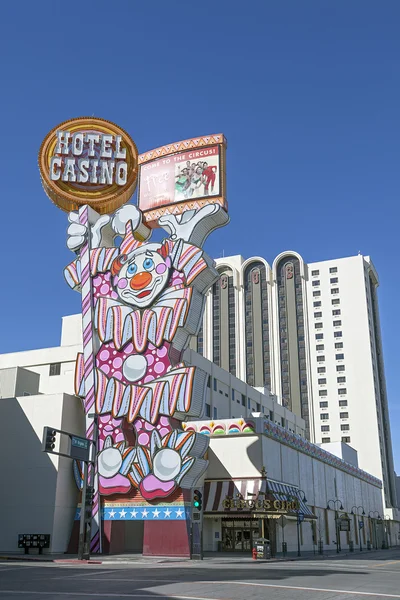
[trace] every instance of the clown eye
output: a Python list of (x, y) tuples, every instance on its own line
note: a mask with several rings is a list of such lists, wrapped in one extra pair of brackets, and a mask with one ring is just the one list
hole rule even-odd
[(150, 258), (146, 258), (143, 263), (143, 268), (148, 271), (151, 271), (154, 267), (154, 261)]
[(134, 263), (133, 263), (129, 265), (127, 269), (127, 275), (132, 276), (137, 272), (137, 265)]

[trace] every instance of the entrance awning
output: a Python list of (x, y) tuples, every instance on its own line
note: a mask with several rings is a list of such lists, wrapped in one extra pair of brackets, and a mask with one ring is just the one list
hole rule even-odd
[[(204, 486), (204, 515), (236, 516), (243, 514), (255, 514), (255, 509), (251, 505), (251, 501), (258, 502), (267, 500), (271, 510), (263, 509), (256, 512), (271, 514), (271, 517), (283, 514), (297, 516), (298, 512), (303, 513), (305, 518), (315, 518), (310, 508), (302, 499), (298, 488), (287, 484), (260, 477), (256, 479), (242, 479), (206, 480)], [(226, 507), (227, 500), (236, 498), (246, 501), (246, 506)], [(297, 511), (290, 507), (285, 510), (285, 503), (291, 504), (295, 500), (298, 506)], [(277, 500), (282, 502), (282, 510), (276, 509), (273, 503)]]

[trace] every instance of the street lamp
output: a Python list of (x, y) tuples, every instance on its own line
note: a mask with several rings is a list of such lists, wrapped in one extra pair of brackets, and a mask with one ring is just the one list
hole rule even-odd
[[(299, 507), (297, 518), (297, 545), (298, 549), (297, 552), (297, 556), (299, 557), (301, 556), (300, 539), (300, 524), (304, 519), (304, 513), (301, 512)], [(300, 499), (302, 502), (307, 503), (307, 501), (306, 496), (304, 491), (300, 489), (297, 490), (297, 495)]]
[(379, 519), (383, 519), (378, 511), (370, 511), (368, 515), (370, 519), (372, 519), (374, 523), (375, 546), (376, 549), (378, 549), (377, 531), (376, 524), (377, 526), (376, 520)]
[[(361, 531), (361, 530), (364, 526), (364, 518), (362, 521), (358, 521), (359, 538), (360, 550), (361, 552), (362, 550)], [(362, 509), (362, 516), (365, 516), (365, 511), (363, 506), (362, 505), (356, 506), (354, 505), (351, 510), (351, 514), (355, 515), (359, 509)], [(362, 524), (362, 527), (359, 526)], [(354, 510), (355, 508), (355, 512)]]
[[(338, 510), (342, 510), (343, 511), (344, 509), (341, 500), (337, 499), (333, 500), (329, 500), (327, 504), (327, 510), (331, 509), (330, 503), (331, 504), (332, 502), (335, 512), (335, 517), (336, 539), (336, 551), (338, 554), (341, 550), (340, 537), (339, 525), (338, 520)], [(339, 509), (337, 507), (338, 502), (340, 504)]]

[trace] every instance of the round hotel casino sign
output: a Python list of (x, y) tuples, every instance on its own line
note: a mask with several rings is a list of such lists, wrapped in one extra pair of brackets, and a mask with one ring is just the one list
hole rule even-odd
[(111, 122), (103, 119), (91, 117), (82, 117), (66, 121), (51, 130), (45, 138), (39, 152), (39, 168), (45, 192), (58, 207), (66, 211), (78, 210), (82, 205), (88, 205), (100, 214), (111, 213), (124, 204), (130, 199), (136, 188), (138, 173), (138, 150), (132, 139), (123, 129)]

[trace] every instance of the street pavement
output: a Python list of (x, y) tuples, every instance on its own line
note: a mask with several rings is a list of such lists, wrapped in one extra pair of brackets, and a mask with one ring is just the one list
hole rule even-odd
[(0, 600), (84, 600), (88, 598), (103, 600), (118, 598), (204, 600), (285, 600), (289, 599), (304, 600), (354, 600), (388, 598), (400, 598), (400, 549), (320, 558), (307, 557), (296, 560), (270, 562), (266, 561), (250, 561), (246, 558), (212, 558), (202, 561), (192, 561), (160, 559), (138, 559), (128, 562), (107, 560), (100, 564), (87, 564), (19, 561), (9, 560), (0, 562)]

